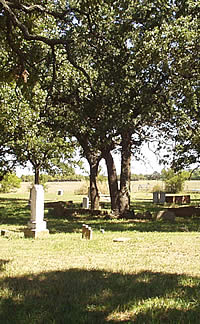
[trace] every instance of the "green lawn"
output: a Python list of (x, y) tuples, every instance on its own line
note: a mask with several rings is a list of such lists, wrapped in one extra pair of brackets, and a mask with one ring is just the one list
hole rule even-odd
[[(200, 222), (199, 218), (185, 219), (178, 219), (173, 223), (168, 223), (153, 221), (115, 220), (106, 220), (102, 217), (93, 217), (74, 215), (65, 219), (61, 218), (57, 219), (53, 218), (51, 210), (45, 210), (45, 215), (50, 233), (48, 237), (41, 239), (25, 239), (21, 231), (26, 225), (31, 213), (26, 200), (10, 198), (1, 194), (0, 201), (0, 229), (11, 230), (4, 236), (0, 236), (0, 323), (32, 324), (39, 323), (93, 323), (199, 323), (200, 313)], [(140, 200), (138, 196), (131, 206), (138, 210), (149, 210), (156, 212), (156, 208), (148, 198)], [(93, 230), (93, 238), (90, 242), (81, 238), (81, 228), (83, 223), (90, 224)], [(112, 240), (119, 237), (130, 238), (124, 242), (116, 242)], [(106, 229), (104, 234), (100, 233), (100, 228)]]

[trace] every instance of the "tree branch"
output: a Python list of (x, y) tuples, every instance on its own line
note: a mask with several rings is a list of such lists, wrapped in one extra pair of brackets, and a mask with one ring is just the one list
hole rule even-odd
[[(18, 27), (22, 32), (26, 40), (33, 40), (40, 41), (52, 47), (53, 46), (61, 44), (68, 44), (68, 41), (63, 39), (57, 38), (50, 39), (46, 37), (39, 35), (31, 34), (26, 26), (22, 23), (19, 20), (13, 11), (9, 6), (5, 0), (0, 0), (0, 4), (2, 4), (3, 8), (10, 18), (14, 25)], [(45, 12), (45, 11), (46, 10), (42, 11)]]
[(92, 93), (94, 96), (95, 98), (95, 91), (94, 91), (91, 79), (89, 75), (85, 70), (85, 69), (78, 65), (72, 57), (71, 53), (70, 52), (68, 44), (66, 44), (65, 47), (67, 55), (68, 60), (72, 65), (75, 68), (81, 72), (82, 72), (82, 73), (85, 77), (86, 78), (89, 85), (91, 89)]

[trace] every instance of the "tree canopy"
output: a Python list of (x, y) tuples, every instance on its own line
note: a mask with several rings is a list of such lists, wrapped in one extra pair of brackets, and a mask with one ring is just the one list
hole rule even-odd
[[(182, 1), (146, 1), (86, 1), (35, 1), (34, 5), (29, 1), (10, 1), (0, 0), (0, 23), (2, 27), (2, 47), (6, 53), (0, 57), (3, 63), (3, 80), (17, 79), (17, 84), (26, 97), (31, 94), (25, 90), (33, 88), (38, 84), (45, 93), (46, 102), (41, 111), (42, 116), (48, 117), (48, 127), (62, 130), (63, 137), (68, 133), (77, 138), (96, 177), (99, 160), (103, 157), (107, 158), (114, 148), (121, 151), (121, 178), (120, 193), (122, 210), (128, 208), (130, 171), (131, 154), (139, 148), (143, 141), (154, 136), (151, 129), (160, 127), (161, 131), (174, 137), (174, 127), (180, 128), (186, 115), (192, 118), (194, 109), (197, 115), (199, 92), (198, 82), (199, 74), (199, 2), (194, 0)], [(95, 181), (93, 177), (94, 185), (90, 187), (95, 190)]]

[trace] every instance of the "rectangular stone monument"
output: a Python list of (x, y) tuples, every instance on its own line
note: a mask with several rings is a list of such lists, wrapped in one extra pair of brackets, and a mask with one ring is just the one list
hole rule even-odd
[(166, 193), (164, 192), (160, 192), (160, 203), (163, 204), (164, 204), (166, 200), (165, 195), (166, 197)]
[(82, 226), (82, 238), (85, 238), (87, 229), (88, 229), (88, 225), (84, 224)]
[(87, 238), (85, 239), (91, 240), (92, 238), (92, 231), (91, 227), (87, 226), (89, 225), (83, 224), (82, 229), (82, 238)]
[(89, 198), (87, 197), (83, 197), (83, 201), (82, 205), (84, 209), (89, 209)]
[(92, 231), (91, 227), (88, 227), (87, 234), (86, 232), (86, 237), (88, 240), (92, 240)]
[(64, 191), (61, 189), (59, 189), (57, 193), (58, 195), (62, 196)]
[(153, 192), (153, 203), (158, 204), (159, 202), (159, 192)]
[(31, 218), (29, 222), (28, 223), (28, 228), (24, 230), (24, 233), (25, 237), (34, 237), (32, 238), (41, 237), (49, 234), (49, 231), (46, 226), (46, 221), (44, 221), (44, 193), (43, 186), (41, 185), (34, 185), (31, 190)]

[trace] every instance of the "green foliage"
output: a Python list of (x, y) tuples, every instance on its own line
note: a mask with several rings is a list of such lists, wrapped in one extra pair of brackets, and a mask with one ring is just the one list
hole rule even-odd
[[(61, 174), (57, 174), (54, 176), (47, 174), (45, 174), (45, 182), (49, 182), (66, 181), (79, 181), (84, 179), (85, 177), (81, 175), (75, 174), (72, 171), (72, 174), (65, 175)], [(25, 182), (34, 182), (34, 176), (30, 175), (22, 175), (21, 178), (22, 181)], [(40, 183), (42, 180), (42, 176), (43, 178), (44, 174), (41, 174), (40, 177)]]
[(161, 176), (161, 174), (159, 172), (155, 171), (151, 174), (149, 175), (147, 175), (147, 179), (150, 180), (160, 180)]
[(161, 176), (159, 172), (155, 171), (151, 174), (131, 174), (131, 180), (137, 181), (138, 180), (160, 180)]
[(131, 174), (131, 180), (135, 181), (142, 180), (146, 180), (147, 179), (146, 175), (142, 174)]
[(162, 191), (162, 186), (161, 186), (157, 184), (157, 185), (154, 186), (152, 190), (152, 192), (158, 192)]
[[(198, 111), (199, 88), (197, 83), (199, 79), (199, 26), (198, 22), (199, 2), (194, 0), (186, 1), (142, 1), (118, 0), (111, 3), (107, 1), (55, 1), (36, 2), (41, 6), (32, 6), (28, 0), (25, 5), (18, 1), (0, 1), (1, 53), (0, 60), (2, 80), (14, 84), (11, 92), (14, 97), (15, 89), (27, 98), (23, 101), (20, 95), (11, 116), (21, 116), (13, 127), (17, 139), (16, 154), (23, 163), (31, 159), (35, 168), (44, 170), (52, 168), (51, 158), (56, 158), (60, 146), (55, 135), (52, 131), (52, 127), (64, 131), (57, 136), (63, 138), (69, 132), (78, 139), (81, 145), (86, 139), (90, 153), (107, 148), (111, 150), (121, 146), (121, 138), (125, 131), (132, 137), (129, 143), (134, 143), (134, 150), (139, 147), (147, 135), (152, 136), (147, 126), (158, 126), (164, 120), (169, 125), (171, 121), (180, 120), (180, 111), (187, 116), (188, 110), (192, 113)], [(29, 80), (27, 84), (23, 82), (22, 73), (27, 64), (29, 71)], [(31, 108), (29, 99), (33, 97), (33, 91), (36, 95)], [(16, 101), (10, 99), (9, 106)], [(88, 153), (83, 146), (84, 154)], [(9, 115), (7, 121), (11, 120)]]
[(7, 193), (13, 190), (14, 189), (15, 189), (20, 187), (21, 179), (16, 176), (16, 174), (11, 173), (7, 173), (3, 178), (3, 179), (0, 183), (1, 187), (0, 188), (0, 192)]
[(173, 169), (169, 169), (167, 170), (163, 169), (161, 173), (162, 179), (165, 183), (165, 191), (169, 193), (177, 193), (182, 191), (183, 190), (185, 181), (189, 178), (189, 172), (185, 171), (180, 171), (176, 173), (175, 173)]
[(200, 169), (197, 169), (192, 172), (191, 170), (191, 174), (190, 179), (193, 180), (200, 180)]

